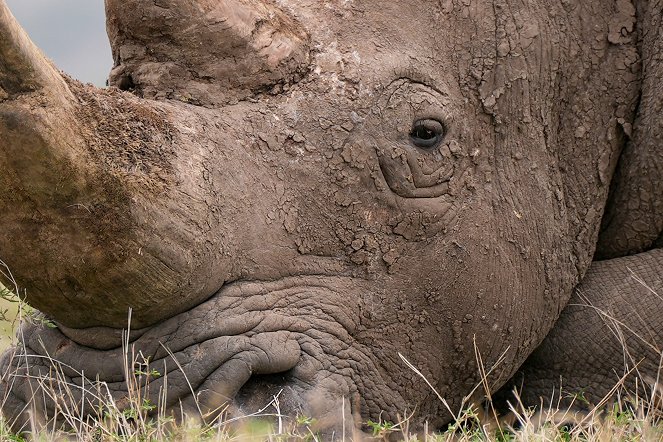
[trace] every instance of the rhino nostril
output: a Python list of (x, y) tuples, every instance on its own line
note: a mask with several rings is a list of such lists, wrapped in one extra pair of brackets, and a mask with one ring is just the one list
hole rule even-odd
[(257, 377), (269, 375), (281, 376), (295, 367), (300, 359), (301, 349), (299, 344), (291, 333), (283, 331), (260, 333), (250, 338), (242, 337), (219, 337), (226, 345), (221, 347), (217, 344), (210, 344), (208, 351), (212, 352), (216, 351), (220, 364), (205, 380), (199, 387), (196, 396), (199, 408), (211, 411), (221, 409), (225, 403), (237, 397), (238, 393), (244, 389), (246, 384)]
[(292, 376), (292, 370), (274, 374), (253, 375), (242, 387), (234, 398), (234, 405), (238, 407), (244, 412), (249, 413), (262, 409), (273, 401), (275, 397), (286, 403), (280, 403), (286, 408), (294, 410), (302, 408), (302, 403), (292, 391), (296, 384), (296, 380)]

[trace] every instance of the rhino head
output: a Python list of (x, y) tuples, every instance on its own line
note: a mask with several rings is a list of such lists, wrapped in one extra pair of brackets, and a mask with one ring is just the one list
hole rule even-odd
[[(27, 346), (112, 382), (121, 371), (120, 331), (131, 316), (132, 342), (159, 371), (170, 371), (169, 402), (208, 412), (231, 399), (244, 410), (281, 391), (289, 411), (331, 416), (343, 409), (357, 416), (392, 419), (409, 410), (439, 426), (451, 417), (432, 389), (402, 362), (399, 353), (412, 363), (455, 411), (480, 380), (477, 359), (487, 368), (491, 388), (501, 386), (547, 334), (591, 260), (611, 177), (637, 97), (637, 52), (628, 30), (609, 41), (613, 5), (595, 10), (562, 2), (340, 1), (157, 0), (105, 0), (114, 61), (110, 89), (96, 89), (62, 77), (33, 46), (0, 0), (0, 179), (2, 183), (0, 252), (28, 302), (55, 320), (59, 329), (34, 332)], [(173, 359), (180, 361), (194, 392), (177, 372)], [(582, 26), (590, 18), (599, 26)]]

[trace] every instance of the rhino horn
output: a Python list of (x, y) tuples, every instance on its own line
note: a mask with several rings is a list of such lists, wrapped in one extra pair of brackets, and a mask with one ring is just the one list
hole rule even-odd
[(0, 0), (0, 101), (4, 101), (17, 94), (39, 90), (47, 91), (54, 95), (64, 95), (66, 90), (66, 85), (57, 70), (50, 64), (16, 21), (3, 0)]
[[(4, 0), (0, 0), (0, 201), (0, 258), (14, 274), (20, 293), (33, 306), (69, 326), (109, 325), (119, 327), (126, 325), (128, 310), (145, 312), (133, 315), (134, 325), (141, 326), (172, 315), (174, 309), (187, 309), (171, 299), (188, 299), (193, 286), (200, 297), (194, 303), (214, 292), (221, 283), (217, 281), (191, 281), (191, 267), (213, 260), (186, 252), (194, 249), (192, 242), (205, 235), (197, 230), (181, 235), (167, 245), (157, 239), (170, 225), (154, 228), (159, 223), (178, 223), (181, 201), (162, 197), (171, 188), (188, 190), (199, 185), (178, 177), (172, 138), (179, 132), (168, 121), (167, 111), (115, 90), (100, 91), (62, 76), (33, 44), (9, 11)], [(131, 137), (132, 128), (145, 136), (138, 141)], [(5, 277), (5, 285), (13, 283)], [(180, 273), (173, 269), (187, 269)]]
[(280, 8), (265, 2), (250, 0), (206, 0), (193, 2), (180, 0), (162, 0), (154, 2), (144, 2), (140, 0), (106, 0), (107, 27), (116, 65), (110, 76), (110, 83), (122, 89), (132, 89), (145, 98), (159, 99), (170, 98), (207, 106), (215, 106), (244, 99), (260, 91), (297, 82), (307, 73), (309, 64), (309, 37), (303, 26)]

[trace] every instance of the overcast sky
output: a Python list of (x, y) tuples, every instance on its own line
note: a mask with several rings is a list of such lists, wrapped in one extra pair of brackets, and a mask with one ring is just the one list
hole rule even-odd
[(112, 59), (105, 29), (104, 0), (5, 0), (12, 12), (33, 40), (58, 67), (81, 81), (93, 83), (103, 87), (112, 65)]

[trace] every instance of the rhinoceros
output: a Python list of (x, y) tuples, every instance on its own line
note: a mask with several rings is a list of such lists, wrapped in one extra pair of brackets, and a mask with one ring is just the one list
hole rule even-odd
[[(106, 0), (107, 28), (115, 61), (106, 90), (84, 85), (60, 73), (32, 43), (0, 0), (0, 255), (23, 297), (49, 320), (22, 326), (23, 345), (4, 355), (3, 414), (20, 428), (34, 412), (50, 419), (62, 404), (45, 390), (59, 380), (71, 388), (70, 399), (92, 412), (96, 405), (83, 393), (92, 379), (103, 383), (120, 408), (127, 400), (127, 377), (148, 373), (149, 397), (187, 415), (214, 415), (224, 407), (250, 414), (278, 394), (282, 414), (315, 416), (333, 425), (412, 415), (411, 426), (443, 427), (460, 407), (503, 386), (520, 385), (522, 401), (533, 404), (564, 387), (597, 402), (633, 367), (644, 383), (658, 379), (661, 337), (663, 246), (663, 25), (661, 1), (363, 0)], [(127, 355), (141, 370), (127, 370)]]

